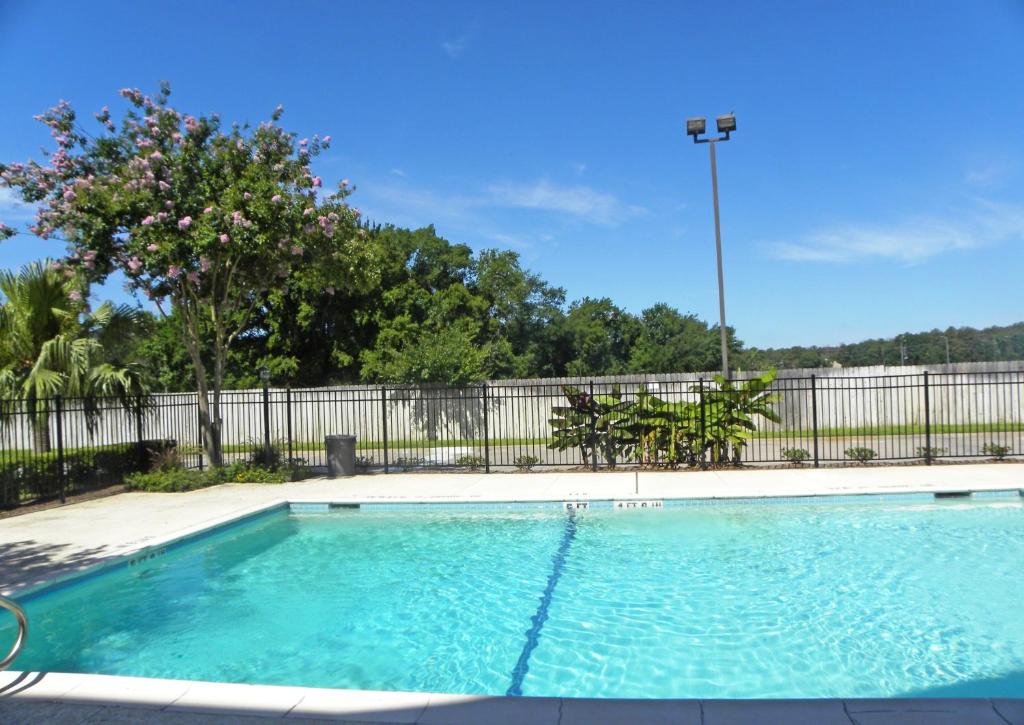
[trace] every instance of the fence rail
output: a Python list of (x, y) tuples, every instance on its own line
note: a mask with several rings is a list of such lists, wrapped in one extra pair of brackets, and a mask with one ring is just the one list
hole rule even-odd
[[(459, 388), (432, 386), (356, 386), (316, 389), (266, 388), (222, 393), (222, 439), (225, 463), (254, 460), (260, 451), (272, 447), (291, 465), (326, 471), (325, 435), (355, 434), (359, 466), (366, 471), (392, 472), (426, 468), (471, 468), (490, 472), (533, 468), (595, 466), (600, 462), (577, 447), (552, 448), (554, 408), (567, 405), (563, 382), (489, 383)], [(1024, 454), (1024, 371), (879, 375), (867, 377), (789, 377), (776, 379), (768, 390), (779, 395), (774, 407), (780, 422), (761, 420), (741, 453), (744, 465), (780, 464), (789, 461), (787, 451), (806, 450), (807, 466), (851, 463), (850, 449), (871, 449), (876, 461), (934, 461)], [(119, 483), (125, 475), (151, 467), (154, 457), (171, 448), (187, 468), (208, 465), (202, 450), (196, 394), (157, 394), (142, 408), (127, 408), (121, 400), (60, 398), (6, 403), (0, 413), (0, 508)], [(592, 397), (617, 393), (625, 402), (635, 402), (642, 389), (667, 402), (698, 405), (703, 422), (705, 401), (716, 390), (712, 380), (649, 381), (620, 383), (577, 381), (574, 385)], [(638, 446), (615, 462), (620, 466), (653, 465)]]

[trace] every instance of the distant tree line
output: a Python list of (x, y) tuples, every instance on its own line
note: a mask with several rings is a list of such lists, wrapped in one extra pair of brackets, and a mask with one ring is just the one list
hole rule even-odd
[(877, 338), (855, 343), (832, 346), (791, 347), (774, 349), (747, 348), (741, 355), (742, 366), (749, 369), (825, 367), (836, 364), (846, 367), (880, 365), (932, 365), (949, 363), (1019, 360), (1024, 358), (1024, 321), (1013, 324), (976, 329), (971, 327), (949, 327), (944, 330), (935, 329), (927, 332), (901, 334), (887, 339)]

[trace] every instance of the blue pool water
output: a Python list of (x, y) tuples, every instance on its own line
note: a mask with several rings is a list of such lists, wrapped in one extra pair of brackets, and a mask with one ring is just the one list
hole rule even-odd
[[(29, 643), (15, 668), (289, 685), (501, 694), (619, 697), (717, 697), (1024, 696), (1024, 504), (1012, 499), (968, 503), (739, 505), (622, 512), (591, 510), (571, 516), (559, 510), (348, 512), (305, 515), (279, 511), (184, 545), (141, 564), (119, 569), (25, 600), (32, 627)], [(14, 633), (5, 621), (0, 646), (6, 647)]]

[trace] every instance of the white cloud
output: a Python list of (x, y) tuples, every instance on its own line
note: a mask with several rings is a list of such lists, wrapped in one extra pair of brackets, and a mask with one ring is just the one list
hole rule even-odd
[[(495, 242), (507, 248), (528, 254), (532, 257), (536, 245), (530, 238), (524, 235), (518, 235), (499, 233), (490, 233), (485, 235), (487, 239)], [(546, 240), (550, 242), (550, 238)]]
[(963, 180), (968, 185), (978, 187), (1002, 187), (1015, 173), (1017, 164), (1012, 158), (982, 158), (974, 157), (964, 173)]
[(905, 219), (888, 225), (843, 225), (811, 232), (794, 241), (776, 242), (767, 245), (768, 253), (777, 258), (796, 261), (841, 263), (872, 259), (880, 259), (914, 263), (942, 254), (973, 249), (1012, 240), (1024, 240), (1024, 207), (979, 200), (973, 209), (950, 218), (922, 217)]
[(613, 195), (584, 186), (560, 186), (543, 179), (532, 183), (503, 183), (493, 184), (487, 189), (491, 204), (498, 206), (533, 209), (563, 213), (600, 224), (613, 224), (625, 218), (646, 212), (643, 207), (623, 204)]
[(0, 221), (12, 222), (29, 221), (35, 219), (36, 205), (32, 204), (26, 203), (20, 199), (14, 190), (6, 187), (0, 187)]
[(470, 38), (469, 34), (464, 34), (453, 40), (448, 40), (441, 43), (441, 47), (448, 56), (454, 60), (461, 56), (468, 46)]
[(377, 208), (383, 212), (383, 219), (397, 224), (411, 226), (427, 223), (465, 223), (471, 219), (473, 209), (478, 205), (476, 200), (465, 196), (452, 194), (442, 195), (429, 190), (414, 188), (406, 184), (396, 183), (376, 183), (369, 181), (360, 186), (360, 196), (365, 199), (367, 208)]
[(390, 171), (391, 174), (398, 176), (402, 178), (407, 178), (407, 173), (399, 168), (392, 168)]
[(1000, 170), (994, 167), (990, 166), (989, 167), (972, 169), (967, 171), (964, 177), (965, 182), (972, 185), (987, 185), (997, 180), (1001, 174)]
[(561, 186), (546, 180), (525, 183), (502, 182), (489, 185), (482, 194), (442, 194), (431, 190), (417, 189), (404, 184), (366, 184), (360, 187), (370, 206), (375, 204), (386, 206), (392, 215), (397, 215), (399, 219), (407, 219), (410, 215), (438, 222), (455, 221), (462, 223), (483, 222), (488, 218), (487, 210), (506, 208), (530, 209), (557, 214), (575, 221), (583, 221), (601, 225), (614, 225), (626, 218), (645, 213), (644, 207), (625, 204), (613, 195), (585, 186)]

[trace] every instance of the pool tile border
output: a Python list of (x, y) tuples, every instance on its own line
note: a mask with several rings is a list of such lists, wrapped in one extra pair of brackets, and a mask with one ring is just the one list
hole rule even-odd
[[(664, 508), (766, 505), (812, 505), (890, 503), (931, 503), (941, 500), (966, 500), (970, 501), (1017, 500), (1024, 497), (1024, 489), (1011, 489), (952, 492), (859, 493), (821, 495), (688, 497), (653, 499), (662, 503)], [(569, 501), (511, 501), (472, 501), (414, 501), (390, 502), (368, 501), (340, 503), (333, 501), (290, 501), (286, 504), (291, 514), (317, 514), (359, 512), (447, 511), (521, 511), (562, 510)], [(611, 498), (589, 498), (573, 499), (572, 503), (585, 503), (586, 510), (606, 510), (614, 508), (616, 502), (631, 500), (621, 497)], [(649, 497), (636, 500), (652, 501)], [(655, 512), (659, 508), (646, 509)]]

